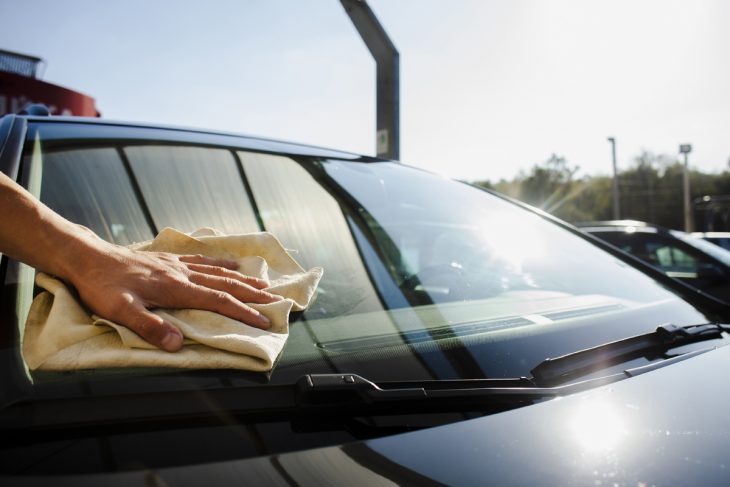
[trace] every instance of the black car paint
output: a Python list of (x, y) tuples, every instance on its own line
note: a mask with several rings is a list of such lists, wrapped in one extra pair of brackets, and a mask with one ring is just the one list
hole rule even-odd
[[(730, 448), (730, 418), (725, 412), (730, 390), (730, 376), (721, 372), (730, 367), (730, 349), (726, 346), (685, 361), (627, 380), (582, 393), (516, 410), (424, 430), (338, 446), (239, 460), (143, 470), (138, 467), (115, 473), (91, 475), (57, 475), (52, 478), (54, 485), (226, 485), (242, 483), (256, 485), (574, 485), (668, 485), (727, 485), (730, 480), (727, 452)], [(48, 476), (1, 476), (2, 484), (24, 486), (47, 485)]]

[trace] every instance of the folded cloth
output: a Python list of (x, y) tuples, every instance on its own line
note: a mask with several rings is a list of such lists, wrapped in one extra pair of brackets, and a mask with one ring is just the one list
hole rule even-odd
[(79, 302), (75, 294), (62, 281), (39, 272), (35, 282), (45, 290), (34, 299), (26, 323), (23, 339), (23, 357), (31, 370), (70, 370), (107, 367), (232, 368), (256, 371), (270, 371), (288, 336), (290, 310), (301, 311), (309, 305), (323, 272), (322, 268), (303, 270), (271, 233), (264, 233), (225, 236), (206, 228), (189, 235), (167, 227), (154, 240), (132, 246), (135, 250), (169, 252), (177, 254), (200, 254), (215, 258), (234, 259), (239, 263), (239, 272), (268, 280), (270, 284), (266, 291), (287, 298), (271, 304), (246, 303), (268, 317), (272, 326), (267, 330), (261, 330), (213, 312), (190, 309), (154, 309), (154, 313), (176, 325), (184, 335), (184, 347), (176, 353), (169, 353), (149, 344), (128, 328), (91, 314)]

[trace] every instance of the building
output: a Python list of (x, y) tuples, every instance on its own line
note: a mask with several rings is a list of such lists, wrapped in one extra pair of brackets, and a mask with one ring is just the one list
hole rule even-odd
[(42, 81), (38, 79), (39, 68), (45, 62), (37, 57), (8, 51), (0, 50), (0, 116), (10, 113), (17, 113), (29, 104), (34, 103), (41, 103), (47, 106), (52, 115), (95, 116), (101, 116), (96, 107), (94, 98), (78, 92)]

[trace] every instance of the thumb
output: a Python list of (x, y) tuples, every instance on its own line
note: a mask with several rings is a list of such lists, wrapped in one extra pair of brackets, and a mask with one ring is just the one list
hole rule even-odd
[(169, 352), (176, 352), (182, 348), (183, 338), (182, 334), (179, 329), (167, 321), (149, 311), (138, 301), (125, 309), (127, 311), (116, 317), (119, 324), (125, 326), (139, 335), (147, 342), (159, 348)]

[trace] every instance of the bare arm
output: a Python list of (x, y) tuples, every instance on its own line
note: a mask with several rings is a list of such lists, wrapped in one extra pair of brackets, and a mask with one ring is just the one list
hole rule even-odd
[(0, 206), (3, 216), (0, 226), (0, 251), (35, 268), (56, 276), (68, 282), (78, 290), (80, 298), (95, 314), (130, 328), (150, 343), (168, 351), (178, 351), (182, 345), (182, 335), (176, 327), (147, 310), (153, 307), (202, 309), (217, 312), (259, 328), (269, 328), (268, 319), (242, 302), (268, 303), (282, 299), (261, 290), (267, 282), (235, 272), (236, 263), (199, 256), (181, 256), (165, 253), (138, 252), (103, 241), (87, 229), (62, 218), (5, 175), (0, 172)]

